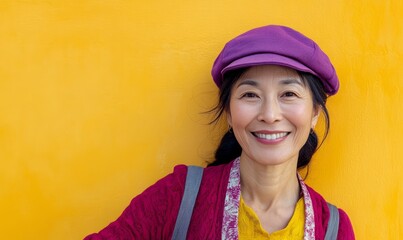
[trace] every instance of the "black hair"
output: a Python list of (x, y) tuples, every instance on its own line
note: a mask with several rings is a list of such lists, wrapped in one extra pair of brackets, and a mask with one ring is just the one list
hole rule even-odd
[[(313, 104), (314, 109), (323, 111), (325, 121), (325, 130), (323, 138), (319, 145), (318, 137), (314, 130), (312, 129), (306, 142), (300, 150), (297, 165), (297, 169), (301, 169), (307, 167), (309, 164), (313, 155), (327, 137), (330, 126), (330, 119), (326, 105), (327, 95), (320, 79), (312, 74), (304, 72), (297, 71), (304, 84), (307, 84), (312, 94)], [(225, 112), (229, 111), (231, 92), (234, 85), (241, 76), (247, 69), (247, 68), (234, 70), (225, 74), (224, 79), (219, 91), (219, 100), (217, 104), (210, 112), (214, 112), (215, 116), (211, 124), (218, 122)], [(223, 136), (215, 152), (215, 160), (207, 165), (209, 166), (214, 166), (228, 163), (241, 155), (242, 149), (231, 129), (230, 128)]]

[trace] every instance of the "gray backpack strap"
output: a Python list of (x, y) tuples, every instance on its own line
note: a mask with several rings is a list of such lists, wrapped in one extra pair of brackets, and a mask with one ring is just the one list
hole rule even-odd
[(174, 231), (172, 236), (172, 240), (185, 240), (193, 211), (194, 205), (196, 200), (200, 185), (203, 173), (203, 168), (195, 166), (188, 166), (185, 187), (183, 196), (181, 202), (180, 207), (175, 225)]
[(339, 212), (337, 208), (333, 205), (329, 203), (327, 203), (329, 209), (330, 215), (328, 223), (327, 232), (326, 230), (325, 240), (336, 240), (337, 238), (339, 226)]

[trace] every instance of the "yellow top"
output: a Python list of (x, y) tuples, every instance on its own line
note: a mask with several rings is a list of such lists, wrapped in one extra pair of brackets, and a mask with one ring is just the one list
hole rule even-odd
[(304, 211), (304, 203), (303, 198), (300, 198), (297, 203), (295, 208), (294, 213), (287, 226), (283, 229), (276, 231), (272, 233), (268, 233), (261, 225), (258, 217), (251, 207), (246, 205), (242, 197), (241, 196), (239, 211), (238, 223), (239, 239), (241, 240), (252, 239), (256, 240), (263, 239), (277, 240), (278, 239), (284, 240), (285, 239), (303, 239), (304, 231), (305, 214)]

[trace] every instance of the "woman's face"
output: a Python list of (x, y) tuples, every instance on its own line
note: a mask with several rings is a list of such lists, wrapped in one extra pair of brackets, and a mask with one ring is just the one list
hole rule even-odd
[(232, 128), (237, 140), (242, 148), (241, 159), (250, 161), (267, 166), (270, 165), (278, 165), (284, 163), (297, 163), (299, 151), (305, 143), (311, 130), (317, 122), (318, 112), (314, 108), (311, 92), (307, 84), (304, 84), (301, 78), (295, 70), (285, 67), (270, 65), (250, 67), (238, 80), (233, 86), (231, 91), (230, 104), (228, 116), (228, 121)]

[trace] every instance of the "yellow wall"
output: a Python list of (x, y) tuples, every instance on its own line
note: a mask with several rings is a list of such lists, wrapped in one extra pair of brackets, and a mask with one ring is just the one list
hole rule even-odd
[(59, 1), (1, 0), (0, 6), (0, 239), (80, 239), (88, 233), (99, 230), (119, 215), (133, 197), (159, 178), (170, 172), (173, 166), (180, 163), (203, 165), (203, 161), (210, 159), (220, 129), (207, 126), (208, 116), (199, 113), (208, 109), (214, 102), (216, 91), (210, 76), (210, 69), (214, 59), (225, 42), (236, 35), (255, 27), (272, 23), (288, 25), (299, 30), (317, 41), (333, 60), (341, 81), (340, 93), (330, 99), (328, 104), (332, 122), (331, 133), (321, 151), (315, 156), (308, 182), (330, 201), (345, 209), (349, 213), (358, 239), (398, 239), (403, 236), (402, 183), (402, 109), (401, 98), (403, 82), (403, 1), (355, 1), (348, 0), (332, 1), (313, 0), (301, 1), (236, 1), (232, 0), (174, 1), (99, 1), (93, 0)]

